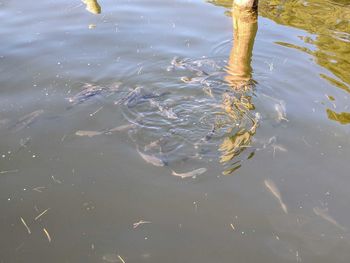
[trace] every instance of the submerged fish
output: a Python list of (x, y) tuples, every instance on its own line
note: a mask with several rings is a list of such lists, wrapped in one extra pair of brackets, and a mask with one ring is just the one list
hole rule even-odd
[(324, 209), (318, 207), (314, 207), (313, 210), (313, 211), (316, 215), (321, 217), (343, 231), (347, 230), (346, 229), (346, 228), (342, 226), (332, 217), (330, 215), (328, 211), (328, 208), (324, 208)]
[(161, 115), (170, 119), (178, 119), (178, 117), (174, 111), (170, 108), (165, 105), (162, 105), (159, 101), (152, 99), (150, 101), (150, 105), (154, 107), (157, 107)]
[(283, 146), (279, 144), (273, 144), (271, 145), (273, 149), (273, 158), (275, 158), (276, 150), (279, 151), (283, 152), (287, 152), (288, 150)]
[(115, 128), (110, 129), (105, 133), (119, 132), (128, 130), (136, 127), (137, 125), (133, 123), (128, 123), (130, 124), (127, 124), (115, 127)]
[(216, 126), (215, 124), (212, 124), (212, 128), (211, 129), (208, 133), (204, 138), (205, 141), (209, 141), (213, 136), (215, 134)]
[(280, 101), (280, 102), (275, 104), (274, 107), (277, 113), (277, 121), (280, 122), (283, 120), (285, 121), (289, 121), (286, 117), (286, 110), (285, 103), (284, 101)]
[(98, 131), (93, 131), (83, 130), (79, 130), (74, 133), (78, 136), (82, 136), (91, 137), (97, 136), (105, 133), (106, 132)]
[(154, 155), (148, 155), (144, 153), (142, 153), (137, 147), (137, 151), (142, 158), (142, 160), (143, 158), (146, 162), (158, 167), (162, 167), (166, 165), (166, 162), (159, 158)]
[(113, 263), (120, 262), (120, 259), (119, 259), (117, 254), (111, 253), (107, 253), (109, 254), (106, 254), (102, 256), (102, 260), (106, 262)]
[(273, 195), (279, 202), (283, 211), (287, 214), (288, 214), (288, 210), (286, 205), (285, 204), (282, 200), (281, 194), (279, 190), (273, 181), (269, 179), (263, 180), (266, 187)]
[(128, 130), (136, 127), (136, 124), (132, 123), (131, 124), (127, 124), (115, 127), (115, 128), (108, 129), (100, 131), (79, 130), (74, 133), (78, 136), (83, 136), (92, 137), (104, 134), (110, 134), (114, 132), (120, 132)]
[(212, 124), (212, 127), (210, 131), (202, 138), (198, 141), (194, 143), (194, 147), (197, 148), (200, 144), (208, 142), (210, 140), (211, 140), (215, 133), (216, 129), (216, 125), (214, 124)]
[(163, 137), (162, 137), (156, 140), (151, 142), (148, 144), (144, 146), (144, 151), (148, 151), (155, 148), (160, 147), (162, 142), (165, 140), (165, 136)]
[(172, 171), (172, 175), (177, 176), (182, 178), (195, 177), (198, 175), (200, 175), (206, 172), (208, 170), (205, 168), (201, 168), (194, 170), (190, 172), (182, 173), (176, 173), (173, 169)]
[(125, 96), (114, 103), (115, 104), (124, 104), (128, 106), (136, 105), (141, 96), (141, 87), (137, 86), (139, 87), (137, 87), (131, 91)]
[(171, 66), (167, 68), (167, 71), (170, 71), (174, 69), (183, 69), (188, 70), (194, 73), (198, 76), (208, 76), (209, 74), (203, 70), (203, 66), (208, 66), (212, 68), (217, 67), (216, 63), (213, 61), (208, 59), (192, 60), (188, 58), (183, 58), (183, 59), (176, 57), (175, 56), (171, 62)]
[(0, 129), (4, 126), (8, 124), (9, 120), (10, 119), (0, 119)]
[(17, 132), (27, 127), (33, 123), (44, 111), (45, 110), (41, 109), (32, 112), (22, 117), (11, 127), (9, 128)]
[(214, 98), (214, 96), (211, 88), (209, 87), (204, 87), (203, 89), (204, 93), (205, 93), (209, 96), (213, 98)]
[(191, 84), (201, 83), (204, 82), (207, 77), (208, 76), (202, 76), (190, 78), (190, 77), (185, 76), (180, 78), (184, 83)]
[(142, 87), (139, 87), (139, 86), (132, 90), (126, 95), (120, 99), (114, 102), (114, 104), (118, 105), (119, 104), (123, 104), (129, 107), (133, 107), (137, 105), (138, 104), (143, 103), (151, 99), (153, 99), (161, 97), (169, 94), (169, 92), (155, 93), (157, 92), (144, 92), (142, 88)]

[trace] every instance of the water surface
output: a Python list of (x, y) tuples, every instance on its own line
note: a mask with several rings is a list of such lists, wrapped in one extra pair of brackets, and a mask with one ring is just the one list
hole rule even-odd
[[(245, 38), (250, 47), (244, 52), (233, 48), (235, 16), (229, 1), (99, 1), (100, 8), (94, 9), (79, 1), (27, 1), (0, 1), (0, 17), (3, 24), (0, 30), (0, 135), (0, 262), (161, 262), (349, 262), (350, 235), (349, 150), (350, 33), (349, 26), (350, 7), (347, 1), (260, 1), (258, 21), (246, 22), (250, 34)], [(176, 177), (171, 172), (184, 173), (205, 167), (206, 172), (187, 178)], [(140, 153), (154, 158), (147, 163)], [(89, 87), (91, 93), (76, 94)], [(140, 220), (151, 222), (137, 225)]]

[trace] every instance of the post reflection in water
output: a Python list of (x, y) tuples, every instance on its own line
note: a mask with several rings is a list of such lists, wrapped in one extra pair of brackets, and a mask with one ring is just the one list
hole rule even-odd
[(91, 13), (96, 14), (100, 14), (101, 12), (101, 7), (97, 1), (98, 0), (82, 0), (83, 3), (86, 4), (86, 10), (87, 10)]
[[(251, 61), (254, 42), (258, 27), (257, 18), (257, 1), (254, 1), (253, 6), (249, 7), (238, 5), (234, 2), (232, 7), (233, 37), (234, 41), (226, 70), (227, 74), (225, 80), (231, 89), (223, 94), (223, 106), (227, 114), (237, 123), (237, 127), (233, 128), (228, 135), (223, 141), (219, 149), (221, 152), (220, 163), (229, 164), (229, 167), (222, 173), (226, 175), (230, 174), (241, 167), (243, 159), (235, 161), (233, 159), (244, 151), (250, 146), (252, 138), (256, 132), (258, 125), (259, 115), (251, 113), (255, 108), (252, 102), (252, 97), (254, 89), (255, 83), (252, 77), (252, 72)], [(253, 150), (245, 159), (250, 159), (254, 154)]]

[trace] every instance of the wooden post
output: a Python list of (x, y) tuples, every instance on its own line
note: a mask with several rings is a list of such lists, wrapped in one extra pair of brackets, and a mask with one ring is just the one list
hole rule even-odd
[(226, 80), (233, 89), (249, 89), (253, 83), (252, 78), (252, 73), (251, 60), (255, 37), (257, 32), (257, 0), (234, 0), (232, 10), (233, 34), (233, 45), (227, 67), (227, 73)]

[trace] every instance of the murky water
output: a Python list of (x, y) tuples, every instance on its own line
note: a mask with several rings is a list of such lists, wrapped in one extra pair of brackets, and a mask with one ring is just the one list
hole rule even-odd
[(350, 258), (350, 183), (348, 157), (350, 153), (350, 114), (349, 103), (350, 81), (350, 7), (347, 1), (260, 1), (259, 14), (231, 12), (231, 1), (111, 1), (64, 1), (1, 1), (0, 92), (0, 262), (312, 262), (349, 262)]

